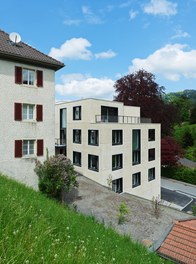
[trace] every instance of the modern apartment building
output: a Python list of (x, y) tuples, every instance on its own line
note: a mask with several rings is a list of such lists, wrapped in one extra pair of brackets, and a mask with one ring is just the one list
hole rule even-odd
[(78, 101), (57, 103), (55, 111), (55, 121), (56, 153), (64, 153), (70, 158), (78, 172), (104, 186), (110, 187), (114, 191), (119, 193), (123, 192), (128, 193), (145, 198), (150, 200), (154, 197), (160, 197), (160, 124), (150, 123), (150, 119), (141, 119), (139, 107), (124, 106), (123, 103), (94, 99), (83, 99)]
[(37, 189), (37, 177), (34, 172), (36, 159), (42, 161), (46, 158), (46, 147), (51, 155), (55, 153), (54, 141), (55, 139), (55, 115), (54, 106), (55, 102), (54, 89), (54, 84), (55, 72), (64, 66), (64, 64), (44, 54), (22, 42), (15, 42), (10, 39), (8, 34), (0, 30), (0, 92), (1, 90), (0, 102), (0, 172), (5, 174)]

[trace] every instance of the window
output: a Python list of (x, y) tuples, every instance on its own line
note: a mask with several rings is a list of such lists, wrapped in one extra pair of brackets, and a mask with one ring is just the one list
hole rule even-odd
[(81, 166), (81, 154), (82, 153), (78, 152), (73, 151), (73, 164), (79, 166)]
[(148, 132), (148, 141), (155, 141), (155, 129), (149, 129)]
[(155, 179), (155, 168), (152, 168), (148, 170), (148, 181), (151, 181)]
[[(16, 158), (20, 158), (24, 156), (33, 156), (37, 154), (37, 157), (38, 156), (43, 156), (44, 154), (44, 143), (43, 139), (38, 139), (37, 142), (33, 139), (29, 140), (15, 140), (15, 156)], [(36, 146), (37, 148), (37, 153), (36, 152)]]
[(75, 106), (77, 107), (73, 107), (73, 120), (81, 120), (81, 106)]
[(122, 130), (112, 130), (112, 145), (119, 145), (123, 144), (123, 135)]
[(29, 104), (15, 103), (14, 106), (14, 119), (15, 121), (30, 120), (35, 120), (35, 108), (36, 110), (36, 120), (39, 121), (43, 121), (43, 106), (41, 105), (36, 105), (36, 108), (35, 105)]
[(117, 170), (122, 168), (123, 166), (122, 158), (122, 154), (117, 154), (119, 155), (112, 155), (112, 170)]
[(22, 154), (23, 152), (23, 156), (29, 155), (33, 155), (35, 151), (34, 149), (35, 141), (36, 140), (23, 140), (23, 146), (22, 150), (23, 148)]
[(34, 118), (34, 105), (24, 104), (22, 106), (22, 119), (25, 120), (33, 120)]
[(96, 130), (88, 130), (88, 144), (91, 145), (98, 145), (99, 143), (98, 135), (99, 133), (98, 132), (100, 131)]
[(30, 85), (34, 85), (35, 79), (35, 71), (33, 70), (26, 69), (22, 69), (22, 83), (25, 84)]
[(155, 149), (153, 148), (154, 149), (149, 149), (148, 152), (148, 161), (156, 160), (155, 159)]
[(139, 172), (132, 175), (132, 188), (134, 188), (140, 185), (141, 185), (141, 173)]
[(123, 179), (121, 178), (117, 179), (112, 181), (112, 190), (117, 193), (122, 193), (123, 189)]
[(88, 158), (88, 167), (90, 170), (99, 171), (99, 157), (94, 155), (90, 155), (89, 153)]
[(30, 69), (20, 67), (16, 66), (15, 69), (15, 83), (18, 84), (23, 84), (33, 86), (35, 85), (35, 81), (37, 80), (37, 84), (36, 82), (37, 87), (43, 87), (43, 71), (37, 70), (37, 71)]
[(140, 142), (140, 130), (133, 130), (132, 133), (132, 163), (133, 165), (140, 164), (141, 160)]
[(114, 107), (101, 106), (101, 121), (104, 122), (118, 122), (118, 108)]
[(73, 142), (76, 143), (80, 144), (81, 142), (81, 130), (77, 129), (74, 129), (73, 132)]

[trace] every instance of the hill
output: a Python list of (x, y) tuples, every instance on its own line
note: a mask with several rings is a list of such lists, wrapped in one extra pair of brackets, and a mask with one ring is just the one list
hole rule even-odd
[(86, 263), (90, 264), (97, 263), (124, 263), (152, 263), (156, 264), (169, 262), (159, 258), (156, 254), (150, 253), (141, 245), (134, 242), (127, 236), (120, 236), (113, 230), (109, 228), (106, 229), (103, 224), (98, 223), (93, 217), (87, 217), (65, 207), (45, 197), (40, 193), (35, 191), (4, 176), (0, 175), (0, 195), (1, 199), (0, 208), (0, 263), (71, 263), (75, 264), (80, 263)]
[(170, 101), (173, 97), (178, 97), (183, 96), (190, 100), (194, 106), (195, 103), (196, 105), (196, 90), (186, 89), (186, 90), (178, 92), (172, 92), (165, 95), (165, 97), (166, 101)]

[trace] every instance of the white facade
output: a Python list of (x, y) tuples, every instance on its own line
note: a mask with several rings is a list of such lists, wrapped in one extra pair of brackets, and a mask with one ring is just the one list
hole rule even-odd
[[(85, 99), (80, 101), (56, 103), (55, 132), (55, 138), (58, 139), (61, 137), (60, 126), (60, 113), (61, 109), (66, 109), (66, 152), (67, 156), (75, 165), (75, 170), (87, 177), (105, 186), (110, 185), (114, 191), (129, 193), (150, 200), (154, 197), (160, 197), (160, 124), (142, 123), (140, 117), (140, 108), (125, 106), (121, 103), (94, 99)], [(133, 147), (135, 143), (132, 137), (136, 138), (138, 145)], [(55, 149), (58, 154), (60, 145)], [(149, 133), (155, 136), (149, 137)]]

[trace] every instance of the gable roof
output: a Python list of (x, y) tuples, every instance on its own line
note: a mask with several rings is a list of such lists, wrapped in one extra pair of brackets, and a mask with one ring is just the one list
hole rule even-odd
[(1, 30), (0, 31), (0, 59), (3, 59), (13, 61), (21, 62), (39, 66), (52, 69), (56, 71), (57, 70), (61, 69), (65, 65), (63, 63), (35, 49), (28, 45), (23, 42), (22, 41), (16, 44), (11, 41), (10, 42), (9, 36), (8, 34)]
[(161, 256), (168, 258), (177, 262), (178, 263), (195, 264), (196, 262), (196, 217), (195, 219), (178, 221), (176, 222), (168, 235), (160, 247), (157, 251)]

